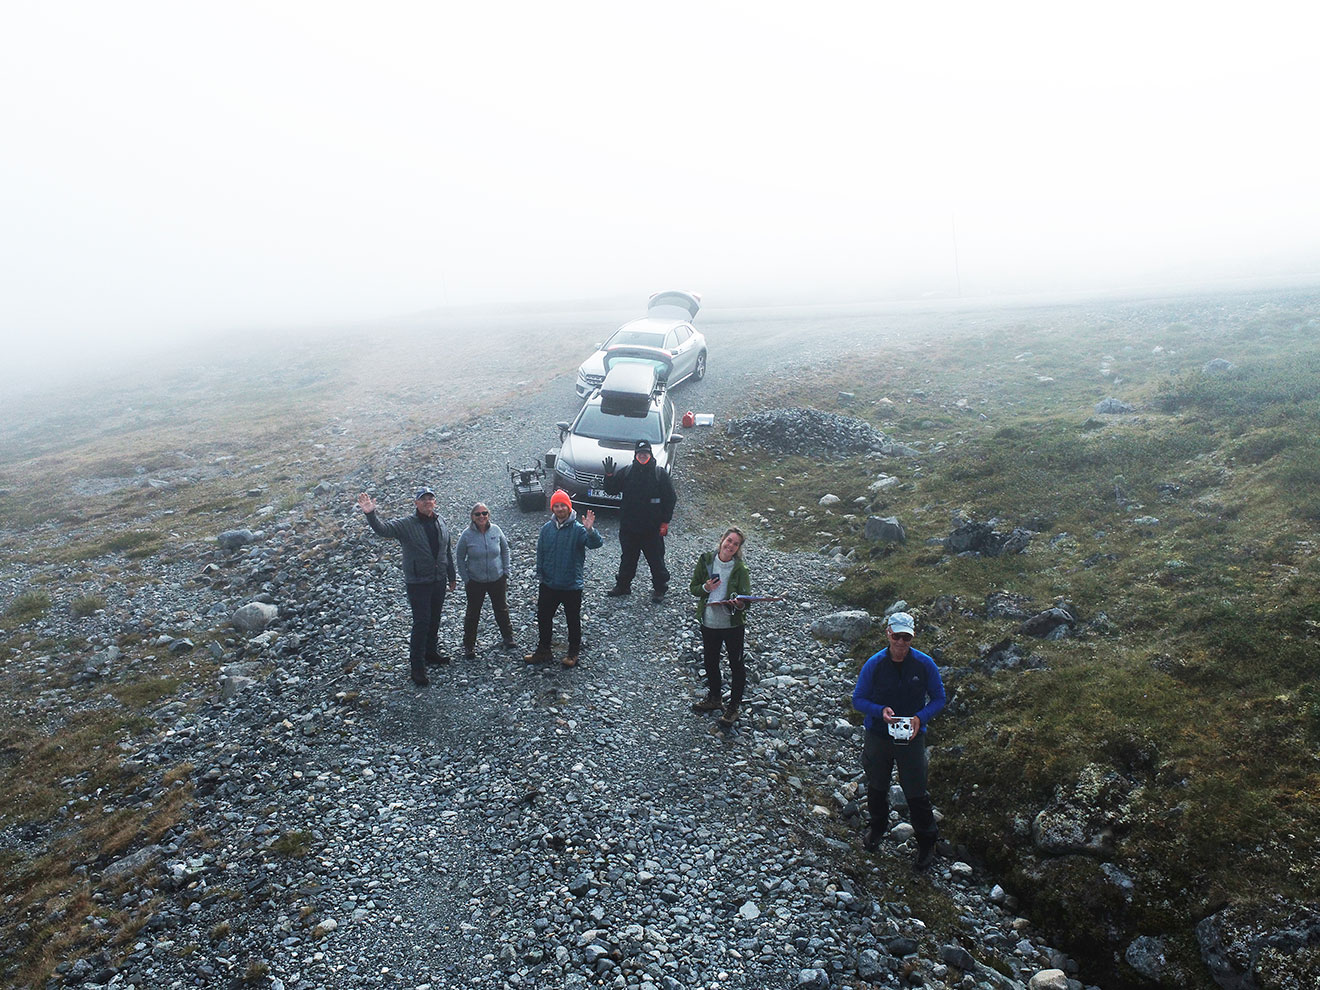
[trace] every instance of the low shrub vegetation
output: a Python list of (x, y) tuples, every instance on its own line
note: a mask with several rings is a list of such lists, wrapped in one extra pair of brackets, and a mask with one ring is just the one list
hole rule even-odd
[(17, 594), (5, 610), (4, 617), (21, 622), (27, 622), (44, 616), (51, 606), (51, 600), (48, 594), (38, 591), (27, 591)]
[(104, 596), (98, 594), (82, 595), (72, 601), (70, 605), (71, 614), (76, 618), (89, 616), (104, 608), (106, 604)]
[[(1139, 933), (1165, 936), (1188, 973), (1204, 974), (1192, 931), (1195, 921), (1242, 894), (1244, 871), (1256, 895), (1314, 901), (1320, 894), (1320, 874), (1296, 868), (1320, 843), (1320, 766), (1313, 757), (1320, 734), (1320, 694), (1314, 686), (1316, 637), (1320, 634), (1320, 551), (1312, 527), (1320, 518), (1320, 342), (1307, 327), (1317, 312), (1277, 315), (1212, 339), (1193, 322), (1167, 326), (1154, 347), (1024, 326), (973, 347), (960, 338), (904, 355), (904, 380), (894, 379), (891, 354), (764, 400), (768, 408), (797, 403), (857, 415), (901, 442), (918, 441), (941, 452), (903, 460), (768, 458), (763, 450), (723, 446), (694, 451), (711, 505), (741, 504), (756, 538), (827, 551), (852, 550), (847, 579), (829, 592), (842, 607), (863, 607), (876, 615), (901, 598), (918, 613), (924, 647), (953, 669), (950, 708), (933, 727), (932, 786), (950, 832), (1012, 881), (1024, 904), (1096, 973), (1107, 971), (1125, 940)], [(1034, 850), (1029, 823), (1094, 764), (1120, 775), (1131, 788), (1131, 805), (1114, 826), (1112, 862), (1135, 880), (1134, 894), (1119, 896), (1091, 858), (1042, 856)], [(1081, 621), (1080, 637), (1056, 642), (1022, 639), (1014, 621), (987, 618), (986, 598), (998, 590), (1024, 596), (1040, 610), (1064, 601)], [(927, 541), (949, 535), (959, 517), (1036, 531), (1025, 554), (997, 558), (952, 556)], [(971, 664), (988, 645), (1009, 638), (1044, 661), (1040, 669), (977, 674)], [(860, 530), (870, 514), (899, 516), (907, 531), (907, 544), (868, 545)], [(1094, 404), (1112, 391), (1086, 368), (1121, 370), (1129, 415), (1097, 415)], [(1202, 367), (1228, 342), (1235, 368), (1217, 374)], [(853, 649), (856, 664), (882, 645), (878, 632)], [(873, 493), (868, 485), (881, 470), (900, 483)], [(858, 394), (855, 409), (835, 409), (839, 389)], [(827, 489), (844, 500), (830, 510), (816, 504)], [(918, 395), (903, 380), (923, 382)]]

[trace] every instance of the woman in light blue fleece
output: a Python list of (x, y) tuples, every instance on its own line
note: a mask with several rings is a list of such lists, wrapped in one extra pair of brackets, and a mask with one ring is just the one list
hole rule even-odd
[(457, 571), (465, 586), (467, 604), (464, 621), (463, 650), (464, 659), (475, 659), (476, 634), (479, 617), (485, 597), (489, 595), (497, 624), (502, 634), (502, 649), (516, 648), (507, 603), (507, 587), (510, 570), (510, 545), (501, 528), (490, 521), (490, 512), (486, 504), (480, 502), (472, 507), (470, 525), (460, 536), (455, 554)]

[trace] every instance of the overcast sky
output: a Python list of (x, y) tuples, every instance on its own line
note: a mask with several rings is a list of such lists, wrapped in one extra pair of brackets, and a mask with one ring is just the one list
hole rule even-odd
[(340, 323), (459, 304), (636, 297), (667, 286), (699, 289), (708, 304), (1017, 293), (1320, 271), (1320, 211), (1315, 104), (1320, 85), (1312, 23), (1295, 20), (1305, 4), (1071, 3), (601, 3), (9, 2), (0, 9), (0, 333), (31, 346), (83, 347), (88, 340), (184, 338), (192, 332)]

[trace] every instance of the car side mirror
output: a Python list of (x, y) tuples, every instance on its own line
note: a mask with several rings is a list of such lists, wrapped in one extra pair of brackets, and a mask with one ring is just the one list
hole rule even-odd
[(684, 439), (682, 434), (675, 433), (670, 435), (668, 442), (669, 444), (673, 444), (681, 442)]
[(561, 421), (556, 423), (556, 426), (559, 431), (562, 440), (563, 436), (569, 431), (571, 424), (567, 421)]

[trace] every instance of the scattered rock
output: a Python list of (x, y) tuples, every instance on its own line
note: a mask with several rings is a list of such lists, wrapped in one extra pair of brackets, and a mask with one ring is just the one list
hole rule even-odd
[(1125, 414), (1133, 411), (1134, 407), (1130, 404), (1109, 396), (1097, 403), (1094, 409), (1094, 413), (1102, 415)]
[(1150, 936), (1139, 936), (1128, 945), (1124, 953), (1124, 960), (1140, 975), (1152, 981), (1159, 981), (1168, 969), (1167, 949), (1163, 940)]
[(1259, 986), (1309, 988), (1320, 986), (1320, 904), (1302, 904), (1279, 899), (1261, 904), (1233, 904), (1202, 920), (1195, 928), (1203, 959), (1215, 981), (1226, 990), (1254, 990)]
[(814, 638), (837, 641), (853, 642), (865, 636), (872, 627), (873, 621), (869, 613), (861, 610), (852, 610), (833, 613), (818, 618), (811, 624), (810, 633)]
[(1034, 532), (1023, 528), (1016, 528), (1006, 535), (995, 531), (990, 523), (970, 521), (964, 523), (953, 530), (945, 540), (945, 548), (952, 554), (977, 554), (990, 557), (1024, 552)]
[(1072, 788), (1056, 787), (1053, 803), (1038, 813), (1032, 824), (1032, 837), (1037, 849), (1051, 855), (1081, 854), (1102, 857), (1112, 854), (1115, 827), (1126, 821), (1133, 784), (1109, 768), (1093, 764), (1083, 769)]
[(231, 622), (234, 627), (245, 633), (253, 634), (261, 632), (278, 616), (278, 608), (270, 604), (255, 601), (243, 606), (236, 611), (231, 618)]
[(1067, 608), (1057, 606), (1038, 613), (1021, 622), (1017, 628), (1017, 634), (1045, 638), (1059, 639), (1069, 635), (1078, 623), (1074, 614)]
[(215, 538), (217, 542), (223, 549), (230, 550), (238, 549), (246, 545), (256, 542), (261, 538), (260, 534), (246, 528), (224, 531)]
[(881, 450), (890, 440), (863, 420), (807, 408), (788, 408), (768, 411), (729, 421), (726, 432), (741, 442), (758, 445), (783, 454), (819, 455), (823, 453), (844, 454)]
[(881, 517), (875, 516), (869, 516), (865, 524), (864, 535), (867, 540), (873, 542), (896, 543), (906, 543), (906, 534), (903, 526), (896, 516)]

